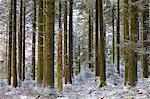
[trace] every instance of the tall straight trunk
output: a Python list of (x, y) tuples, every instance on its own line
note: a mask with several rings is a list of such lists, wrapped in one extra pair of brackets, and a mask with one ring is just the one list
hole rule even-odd
[(54, 87), (54, 27), (55, 17), (54, 19), (55, 11), (55, 7), (54, 3), (55, 5), (55, 0), (46, 0), (46, 39), (45, 43), (46, 43), (45, 45), (46, 51), (44, 55), (45, 55), (44, 58), (45, 56), (45, 61), (44, 59), (45, 63), (44, 63), (46, 66), (46, 79), (44, 79), (44, 82), (46, 86), (49, 86)]
[(150, 35), (149, 30), (149, 22), (146, 21), (149, 21), (149, 0), (143, 0), (143, 4), (145, 4), (143, 6), (144, 8), (142, 16), (143, 14), (143, 33), (142, 37), (143, 35), (142, 39), (143, 41), (142, 48), (145, 49), (143, 54), (142, 57), (142, 68), (143, 78), (148, 78), (149, 74), (147, 73), (149, 73), (148, 69), (149, 57), (148, 59), (149, 56), (147, 52), (149, 44), (148, 46), (148, 36)]
[[(91, 50), (92, 52), (94, 47), (93, 44), (93, 29), (94, 31), (93, 26), (93, 9), (91, 9)], [(93, 54), (91, 52), (91, 57), (93, 57)], [(93, 65), (92, 63), (92, 67), (93, 69)]]
[(44, 5), (43, 10), (43, 25), (44, 23), (43, 28), (43, 83), (46, 78), (46, 65), (44, 61), (46, 59), (45, 55), (46, 57), (46, 46), (45, 48), (46, 44), (45, 46), (46, 42), (46, 0), (44, 0), (44, 2), (43, 7)]
[(120, 40), (120, 0), (118, 0), (117, 3), (117, 13), (118, 11), (117, 20), (117, 35), (116, 39), (117, 43), (116, 50), (116, 69), (118, 74), (120, 74), (120, 46), (119, 48)]
[(61, 0), (59, 0), (59, 27), (58, 38), (57, 45), (58, 49), (57, 54), (58, 52), (57, 56), (58, 54), (57, 63), (57, 88), (60, 93), (63, 89), (62, 75), (62, 28), (61, 15), (62, 17), (61, 12), (62, 14), (61, 9), (62, 5), (61, 2), (62, 4)]
[(130, 53), (129, 44), (129, 21), (128, 16), (129, 18), (128, 14), (129, 16), (128, 8), (129, 10), (128, 3), (129, 5), (128, 0), (125, 0), (123, 1), (124, 5), (124, 17), (123, 15), (124, 19), (124, 44), (125, 42), (124, 46), (125, 44), (124, 53), (125, 67), (125, 80), (124, 85), (127, 85), (128, 79), (128, 71), (130, 63), (130, 59), (129, 54), (130, 54), (129, 51)]
[(95, 26), (96, 30), (95, 28), (95, 68), (96, 66), (95, 70), (96, 68), (95, 73), (96, 71), (95, 75), (98, 76), (99, 76), (100, 72), (99, 74), (99, 68), (98, 55), (98, 30), (99, 32), (98, 27), (98, 0), (96, 0), (96, 10), (95, 15), (96, 19), (95, 22), (96, 20), (95, 24), (96, 22)]
[(68, 56), (69, 60), (68, 63), (69, 61), (68, 66), (69, 66), (68, 75), (68, 81), (71, 85), (72, 83), (72, 78), (73, 74), (72, 76), (73, 69), (73, 65), (72, 67), (73, 63), (73, 21), (72, 23), (73, 19), (73, 0), (69, 0), (70, 5), (69, 3), (70, 6), (69, 11), (69, 55)]
[[(78, 62), (78, 75), (80, 73), (81, 69), (81, 62), (79, 57)], [(81, 51), (80, 53), (81, 47), (79, 43), (78, 45), (78, 55), (80, 58), (80, 55)], [(80, 39), (79, 37), (79, 42), (81, 42)]]
[(115, 16), (114, 12), (115, 10), (115, 5), (113, 5), (112, 12), (112, 27), (113, 31), (111, 32), (113, 32), (112, 36), (113, 36), (112, 44), (113, 54), (113, 65), (115, 61), (115, 22), (114, 24), (115, 18), (114, 20)]
[(57, 42), (58, 49), (57, 54), (58, 52), (57, 66), (57, 88), (60, 93), (63, 89), (62, 76), (62, 31), (59, 31), (58, 36), (58, 44)]
[(17, 56), (16, 51), (16, 31), (17, 33), (16, 28), (17, 30), (16, 25), (16, 17), (17, 19), (16, 14), (16, 7), (17, 1), (15, 0), (13, 0), (13, 10), (12, 15), (13, 13), (12, 22), (13, 22), (12, 27), (12, 33), (13, 31), (12, 36), (12, 44), (13, 42), (12, 49), (12, 59), (13, 73), (13, 87), (17, 87), (18, 83), (17, 85), (17, 66), (16, 65), (17, 61), (16, 54)]
[(91, 26), (91, 11), (90, 10), (92, 9), (89, 9), (89, 28), (88, 41), (89, 39), (88, 44), (88, 49), (89, 57), (88, 55), (89, 59), (89, 68), (92, 69), (91, 58), (91, 53), (92, 44), (91, 40), (92, 42), (91, 35), (92, 37), (91, 33), (92, 35)]
[(32, 39), (32, 79), (35, 80), (35, 51), (36, 37), (36, 0), (34, 0), (33, 3), (34, 3), (33, 6), (34, 13), (33, 14), (33, 21), (32, 26), (33, 24), (32, 28), (33, 26)]
[(8, 57), (8, 85), (11, 85), (11, 74), (12, 60), (12, 8), (13, 0), (11, 0), (10, 4), (9, 15), (9, 44)]
[(19, 79), (22, 80), (22, 12), (23, 2), (24, 1), (20, 0), (20, 29), (18, 35), (18, 69), (19, 75)]
[(102, 0), (99, 0), (100, 6), (99, 5), (100, 13), (99, 11), (100, 15), (99, 17), (100, 23), (100, 43), (99, 41), (100, 45), (100, 50), (99, 48), (100, 54), (99, 58), (100, 64), (100, 87), (102, 87), (106, 85), (106, 70), (105, 55), (105, 38), (104, 40), (105, 36), (104, 29), (103, 24), (104, 26), (103, 21), (103, 4)]
[(38, 57), (37, 72), (37, 83), (38, 85), (42, 84), (43, 80), (43, 0), (38, 0)]
[(25, 2), (24, 0), (23, 11), (23, 32), (22, 37), (23, 35), (22, 42), (22, 80), (26, 79), (25, 78), (25, 27), (26, 21), (25, 20), (26, 6)]
[(67, 58), (67, 0), (65, 0), (64, 5), (64, 72), (65, 80), (65, 84), (67, 84), (67, 75), (68, 71)]
[(130, 17), (131, 21), (130, 26), (131, 24), (130, 28), (131, 34), (131, 51), (130, 49), (131, 55), (130, 57), (131, 63), (129, 66), (129, 73), (128, 71), (129, 78), (128, 79), (129, 85), (134, 86), (136, 85), (137, 77), (137, 59), (136, 55), (137, 57), (136, 48), (137, 34), (138, 30), (137, 32), (137, 20), (138, 22), (137, 18), (138, 14), (137, 9), (137, 5), (133, 5), (134, 3), (138, 1), (139, 0), (131, 0), (132, 5), (131, 6), (130, 12), (131, 14), (131, 19)]

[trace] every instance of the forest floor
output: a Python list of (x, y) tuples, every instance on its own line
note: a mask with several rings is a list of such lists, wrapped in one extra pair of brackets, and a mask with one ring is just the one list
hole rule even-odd
[[(10, 86), (7, 86), (6, 82), (5, 80), (1, 78), (0, 85), (0, 99), (111, 99), (124, 99), (129, 98), (129, 99), (133, 98), (140, 99), (150, 99), (150, 77), (147, 79), (142, 79), (140, 75), (140, 72), (138, 72), (139, 79), (138, 80), (137, 86), (133, 88), (129, 87), (125, 87), (123, 81), (123, 69), (121, 69), (121, 73), (120, 75), (116, 74), (116, 73), (113, 66), (107, 66), (107, 84), (105, 87), (101, 88), (99, 88), (99, 77), (95, 77), (93, 72), (92, 72), (88, 69), (84, 69), (78, 76), (74, 76), (73, 83), (72, 85), (67, 84), (67, 85), (64, 84), (63, 90), (64, 90), (62, 94), (61, 95), (55, 92), (54, 90), (54, 95), (49, 96), (52, 92), (51, 89), (47, 88), (40, 87), (36, 87), (36, 82), (29, 79), (32, 79), (30, 78), (26, 79), (20, 86), (21, 87), (14, 88)], [(137, 70), (140, 71), (142, 70)]]

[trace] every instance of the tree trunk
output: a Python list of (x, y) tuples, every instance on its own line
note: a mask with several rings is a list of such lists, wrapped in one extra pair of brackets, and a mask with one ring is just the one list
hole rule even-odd
[(22, 46), (23, 48), (22, 49), (23, 53), (22, 51), (22, 59), (23, 57), (22, 62), (23, 68), (22, 66), (23, 71), (22, 69), (23, 73), (22, 76), (22, 80), (26, 79), (25, 78), (25, 23), (26, 25), (25, 19), (26, 5), (25, 1), (24, 0), (23, 13), (23, 32), (22, 37), (23, 35), (22, 41), (23, 39), (22, 44), (23, 44)]
[(116, 69), (118, 74), (120, 74), (120, 46), (119, 48), (120, 40), (120, 0), (118, 0), (117, 5), (118, 6), (117, 9), (118, 14), (117, 17), (118, 17), (117, 20), (117, 35), (116, 39), (117, 43), (116, 50)]
[(69, 60), (68, 67), (69, 65), (68, 76), (68, 81), (71, 85), (72, 83), (72, 78), (73, 74), (72, 76), (73, 72), (73, 22), (72, 24), (73, 18), (73, 0), (70, 0), (69, 3), (70, 3), (69, 14), (69, 55), (68, 56)]
[(89, 28), (88, 41), (89, 39), (88, 43), (88, 47), (89, 59), (89, 68), (92, 69), (91, 59), (91, 55), (93, 54), (91, 54), (92, 42), (90, 41), (92, 41), (91, 37), (92, 39), (91, 35), (92, 37), (91, 33), (92, 35), (91, 24), (91, 12), (89, 8)]
[(58, 36), (58, 42), (57, 47), (58, 45), (58, 52), (57, 50), (58, 55), (57, 64), (57, 88), (60, 93), (62, 90), (62, 86), (63, 88), (62, 83), (62, 31), (59, 31)]
[(54, 19), (55, 11), (55, 4), (54, 6), (55, 0), (46, 0), (46, 40), (45, 44), (46, 43), (45, 45), (46, 51), (44, 55), (45, 55), (45, 61), (44, 59), (45, 63), (44, 63), (46, 66), (46, 79), (44, 79), (44, 82), (46, 86), (51, 86), (53, 89), (54, 85), (54, 27), (55, 17)]
[(67, 58), (67, 0), (65, 0), (64, 5), (65, 9), (64, 7), (64, 72), (65, 80), (65, 84), (67, 84), (67, 75), (68, 71)]
[(142, 38), (143, 42), (142, 47), (144, 51), (143, 55), (142, 56), (142, 68), (143, 78), (148, 78), (149, 74), (147, 73), (149, 73), (148, 69), (149, 57), (148, 59), (149, 56), (147, 52), (148, 48), (148, 37), (150, 33), (149, 32), (149, 22), (146, 21), (149, 21), (149, 0), (143, 0), (143, 5), (144, 3), (143, 8), (144, 6), (143, 15), (143, 37)]
[(44, 23), (43, 30), (43, 82), (46, 82), (44, 81), (46, 78), (46, 62), (45, 64), (46, 56), (45, 58), (46, 54), (46, 46), (45, 48), (46, 44), (46, 0), (42, 1), (44, 2), (43, 7), (44, 5), (43, 10), (43, 25)]
[(130, 23), (131, 27), (130, 25), (131, 29), (130, 27), (131, 31), (130, 29), (131, 33), (131, 51), (130, 49), (131, 55), (130, 57), (131, 63), (129, 67), (129, 73), (128, 71), (129, 79), (128, 78), (129, 82), (128, 80), (129, 84), (129, 85), (134, 86), (136, 85), (137, 77), (137, 59), (136, 55), (137, 57), (136, 48), (137, 34), (138, 30), (137, 32), (137, 20), (138, 22), (137, 18), (138, 14), (137, 9), (137, 5), (133, 5), (134, 3), (138, 1), (139, 0), (131, 0), (131, 4), (132, 3), (130, 12), (131, 14), (131, 25)]
[(62, 75), (62, 28), (61, 15), (61, 0), (59, 2), (59, 27), (58, 38), (57, 45), (58, 49), (57, 54), (58, 52), (57, 56), (58, 54), (57, 63), (57, 88), (60, 93), (63, 89)]
[(34, 0), (33, 3), (34, 3), (33, 6), (34, 13), (33, 14), (33, 23), (32, 26), (33, 24), (32, 28), (33, 26), (32, 39), (32, 79), (35, 80), (35, 52), (36, 38), (36, 0)]
[(105, 38), (103, 23), (103, 4), (102, 0), (99, 0), (100, 6), (99, 5), (100, 13), (99, 11), (100, 15), (99, 17), (100, 23), (100, 43), (99, 41), (100, 45), (100, 51), (99, 49), (100, 53), (99, 59), (100, 63), (100, 87), (102, 87), (106, 85), (106, 71), (105, 56), (105, 43), (104, 36)]
[(9, 50), (8, 55), (8, 85), (11, 85), (11, 74), (12, 60), (12, 8), (13, 0), (11, 0), (10, 4), (9, 15), (9, 48), (8, 52)]
[(24, 1), (20, 0), (20, 30), (18, 34), (18, 68), (19, 76), (19, 80), (22, 80), (22, 12), (23, 2)]
[(96, 32), (95, 41), (95, 65), (96, 69), (95, 67), (96, 71), (95, 69), (96, 74), (95, 72), (96, 76), (99, 76), (100, 72), (99, 74), (99, 69), (98, 56), (98, 30), (99, 32), (98, 27), (98, 0), (96, 0), (96, 11), (95, 14), (96, 20), (95, 24), (96, 22), (95, 27), (96, 29), (95, 34)]
[(112, 12), (112, 25), (113, 31), (111, 32), (113, 32), (112, 36), (113, 36), (112, 44), (113, 50), (113, 65), (115, 61), (115, 22), (114, 24), (115, 18), (115, 14), (114, 13), (115, 9), (115, 5), (113, 5)]
[(40, 85), (42, 84), (43, 80), (43, 0), (38, 0), (38, 11), (39, 9), (38, 14), (38, 57), (37, 72), (37, 84)]
[(124, 85), (127, 85), (128, 79), (128, 71), (130, 63), (130, 59), (128, 58), (130, 58), (129, 53), (130, 55), (129, 51), (130, 53), (129, 44), (129, 21), (128, 16), (129, 18), (128, 14), (129, 16), (128, 9), (129, 9), (128, 4), (128, 0), (125, 0), (123, 1), (124, 5), (124, 46), (125, 44), (124, 53), (125, 67), (125, 80)]
[(16, 63), (17, 65), (17, 61), (16, 54), (17, 56), (16, 51), (16, 31), (17, 33), (16, 28), (17, 30), (16, 25), (16, 17), (17, 19), (16, 14), (16, 0), (13, 0), (13, 10), (12, 15), (13, 13), (12, 22), (13, 22), (12, 27), (12, 33), (13, 31), (12, 37), (13, 41), (12, 39), (13, 46), (12, 44), (12, 59), (13, 73), (13, 87), (17, 87), (18, 83), (17, 85), (17, 68)]

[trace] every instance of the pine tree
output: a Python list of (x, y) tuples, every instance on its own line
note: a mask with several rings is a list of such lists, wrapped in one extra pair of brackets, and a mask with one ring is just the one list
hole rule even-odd
[(19, 79), (22, 80), (22, 14), (23, 2), (24, 1), (20, 0), (20, 29), (18, 35), (18, 67)]
[(65, 80), (65, 84), (67, 84), (67, 75), (68, 71), (67, 58), (67, 0), (65, 0), (64, 3), (64, 72)]
[(139, 1), (137, 0), (131, 0), (131, 10), (130, 8), (131, 18), (130, 28), (131, 34), (131, 51), (130, 49), (131, 57), (130, 55), (131, 64), (130, 64), (128, 73), (129, 77), (128, 79), (129, 85), (134, 86), (136, 85), (137, 77), (137, 58), (136, 55), (137, 57), (136, 48), (137, 34), (138, 30), (137, 32), (138, 28), (137, 30), (137, 20), (138, 22), (137, 18), (138, 14), (137, 9), (137, 5), (135, 5), (135, 2)]
[(46, 69), (46, 75), (45, 73), (46, 78), (44, 80), (45, 85), (48, 86), (54, 87), (54, 19), (55, 19), (54, 17), (55, 13), (55, 9), (54, 9), (55, 7), (54, 2), (55, 4), (55, 0), (46, 0), (46, 40), (45, 44), (46, 43), (45, 45), (46, 51), (44, 55), (45, 59), (44, 61), (45, 63), (44, 62)]
[[(82, 59), (78, 58), (78, 75), (81, 71), (81, 61), (80, 60)], [(80, 43), (81, 41), (79, 37), (78, 51), (78, 55), (80, 58), (80, 55), (81, 51), (80, 53), (81, 49)]]
[(124, 84), (126, 85), (128, 80), (128, 71), (130, 63), (129, 58), (130, 58), (129, 56), (130, 52), (129, 54), (130, 50), (128, 44), (129, 46), (129, 23), (128, 19), (129, 21), (128, 16), (129, 18), (128, 14), (129, 16), (128, 10), (129, 6), (128, 8), (128, 0), (125, 0), (123, 1), (124, 5), (124, 41), (125, 45), (124, 52), (125, 66), (125, 80)]
[(99, 11), (100, 15), (99, 17), (100, 25), (100, 43), (99, 41), (100, 47), (99, 51), (100, 55), (99, 57), (100, 65), (100, 87), (102, 87), (106, 85), (106, 71), (105, 56), (105, 43), (104, 36), (105, 38), (104, 31), (103, 24), (104, 26), (103, 21), (103, 4), (102, 0), (99, 0), (99, 6), (100, 4), (99, 9), (100, 13)]
[(11, 85), (11, 75), (12, 61), (12, 8), (13, 0), (11, 0), (10, 3), (9, 16), (9, 44), (8, 57), (8, 85)]
[(46, 46), (45, 48), (46, 44), (45, 46), (46, 42), (46, 0), (44, 0), (44, 2), (43, 7), (44, 5), (43, 10), (43, 18), (44, 16), (43, 22), (44, 26), (43, 24), (43, 83), (46, 78), (46, 65), (44, 60), (46, 60), (46, 56), (45, 58), (46, 54)]
[(92, 56), (91, 58), (92, 54), (92, 50), (91, 52), (92, 48), (91, 50), (92, 46), (92, 38), (91, 40), (92, 36), (92, 30), (91, 26), (92, 28), (91, 23), (91, 9), (89, 9), (89, 28), (88, 41), (89, 39), (88, 43), (88, 47), (89, 59), (89, 68), (93, 69), (92, 68), (91, 60)]
[(22, 39), (22, 52), (23, 50), (22, 55), (22, 80), (26, 79), (25, 78), (25, 35), (26, 29), (25, 31), (26, 19), (25, 20), (26, 16), (25, 18), (26, 10), (26, 1), (24, 1), (23, 4), (23, 26)]
[(68, 75), (68, 81), (71, 85), (72, 83), (72, 79), (73, 69), (73, 65), (72, 67), (73, 63), (73, 22), (72, 24), (73, 18), (73, 0), (69, 0), (69, 6), (70, 4), (69, 13), (69, 55), (68, 56), (69, 60), (68, 63), (69, 61), (68, 66), (69, 66)]
[(13, 0), (12, 6), (13, 4), (12, 16), (13, 14), (12, 19), (12, 23), (13, 21), (12, 26), (12, 60), (13, 74), (13, 87), (17, 87), (18, 83), (17, 85), (17, 67), (16, 64), (17, 66), (17, 62), (16, 55), (17, 55), (16, 52), (16, 31), (17, 33), (16, 28), (17, 30), (16, 25), (16, 17), (17, 19), (16, 14), (16, 0)]
[(116, 41), (117, 44), (116, 49), (116, 68), (118, 75), (120, 72), (120, 66), (119, 68), (120, 64), (120, 46), (119, 48), (120, 40), (120, 0), (118, 0), (117, 3), (117, 13), (118, 11), (117, 15), (118, 19), (117, 17), (117, 35), (116, 39), (117, 43)]
[(60, 30), (58, 34), (58, 42), (57, 47), (58, 45), (58, 52), (57, 50), (58, 54), (57, 65), (57, 88), (60, 93), (62, 90), (62, 31)]
[(58, 38), (58, 42), (57, 47), (58, 45), (58, 52), (57, 50), (58, 55), (57, 64), (57, 88), (60, 93), (63, 89), (61, 88), (63, 87), (62, 84), (63, 86), (62, 79), (62, 28), (61, 15), (61, 0), (59, 2), (59, 27)]
[(143, 38), (142, 36), (143, 42), (142, 47), (144, 51), (142, 55), (142, 68), (143, 78), (148, 78), (149, 73), (148, 75), (149, 71), (148, 70), (148, 63), (149, 63), (148, 59), (149, 61), (148, 57), (149, 57), (147, 52), (148, 46), (148, 35), (150, 34), (149, 31), (149, 22), (146, 21), (149, 21), (149, 0), (143, 0), (143, 8), (144, 6), (143, 13)]
[(113, 35), (112, 33), (113, 38), (112, 42), (112, 46), (113, 52), (112, 50), (113, 54), (113, 65), (115, 61), (115, 28), (114, 30), (115, 26), (115, 22), (114, 24), (115, 18), (115, 14), (114, 13), (115, 9), (115, 5), (113, 5), (112, 10), (112, 25), (113, 31), (112, 29)]
[(98, 0), (96, 0), (96, 5), (95, 18), (96, 19), (95, 22), (95, 29), (96, 27), (95, 31), (96, 35), (95, 36), (95, 63), (96, 69), (95, 67), (96, 71), (95, 69), (96, 74), (95, 72), (96, 76), (99, 76), (100, 72), (99, 74), (99, 69), (98, 56), (98, 28), (99, 30), (98, 25)]
[(38, 57), (37, 72), (37, 84), (40, 84), (38, 85), (42, 84), (43, 80), (43, 0), (38, 0)]
[(34, 10), (33, 17), (33, 22), (32, 26), (33, 24), (32, 28), (33, 26), (32, 40), (32, 79), (35, 80), (35, 49), (36, 37), (35, 39), (36, 35), (36, 0), (34, 0), (33, 3), (33, 12)]

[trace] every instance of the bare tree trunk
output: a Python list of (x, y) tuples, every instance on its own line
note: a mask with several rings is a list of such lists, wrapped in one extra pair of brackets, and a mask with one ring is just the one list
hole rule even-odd
[(95, 75), (98, 76), (99, 76), (100, 72), (99, 74), (99, 68), (98, 55), (98, 35), (99, 37), (98, 32), (98, 0), (96, 0), (96, 12), (95, 13), (96, 21), (95, 24), (96, 22), (95, 26), (96, 30), (95, 34), (96, 32), (95, 36), (96, 34), (95, 39), (95, 68), (96, 66), (95, 70), (96, 68), (95, 72), (96, 71)]
[(99, 0), (100, 6), (99, 5), (100, 13), (99, 19), (100, 21), (100, 43), (99, 41), (100, 45), (100, 54), (99, 58), (100, 62), (100, 87), (102, 87), (106, 85), (106, 70), (105, 55), (105, 37), (104, 28), (103, 24), (104, 26), (103, 21), (103, 4), (102, 0)]
[(54, 27), (55, 17), (54, 19), (55, 13), (55, 4), (54, 6), (55, 0), (46, 0), (46, 38), (45, 45), (46, 51), (44, 55), (45, 59), (44, 62), (46, 63), (44, 63), (46, 66), (46, 79), (44, 79), (44, 82), (46, 86), (52, 86), (50, 87), (54, 88)]
[(38, 14), (38, 57), (37, 72), (37, 84), (40, 85), (42, 84), (43, 80), (43, 0), (38, 0), (38, 5), (39, 3), (38, 8), (39, 6), (38, 11), (39, 9)]
[(112, 12), (112, 24), (113, 32), (112, 30), (113, 34), (112, 33), (113, 39), (112, 43), (113, 51), (113, 65), (115, 61), (115, 28), (114, 30), (115, 26), (115, 22), (114, 24), (115, 18), (114, 20), (115, 16), (114, 12), (115, 10), (115, 5), (113, 5)]
[(67, 75), (68, 71), (68, 67), (67, 54), (67, 7), (68, 3), (67, 5), (67, 0), (65, 0), (64, 5), (65, 9), (64, 7), (64, 72), (65, 80), (65, 84), (67, 84), (67, 80), (68, 82), (67, 77), (68, 73)]
[(34, 0), (33, 3), (34, 3), (33, 6), (34, 13), (33, 16), (33, 24), (32, 28), (33, 26), (32, 40), (32, 79), (35, 80), (35, 59), (36, 55), (35, 57), (35, 52), (36, 38), (36, 0)]
[(138, 22), (137, 18), (138, 14), (137, 9), (137, 5), (133, 5), (133, 3), (137, 2), (139, 0), (131, 0), (131, 4), (132, 2), (130, 11), (131, 15), (131, 25), (130, 23), (131, 27), (130, 25), (131, 29), (130, 27), (131, 35), (131, 47), (130, 54), (131, 52), (130, 56), (131, 54), (130, 59), (131, 64), (129, 66), (128, 76), (129, 74), (128, 78), (129, 76), (128, 81), (129, 85), (134, 86), (136, 85), (137, 77), (137, 56), (136, 58), (137, 55), (136, 50), (137, 32), (138, 34), (137, 27), (137, 22)]
[(23, 35), (22, 41), (23, 39), (22, 44), (23, 44), (22, 47), (23, 47), (22, 50), (23, 51), (22, 54), (22, 67), (23, 65), (22, 70), (23, 68), (22, 73), (23, 73), (22, 76), (22, 80), (26, 79), (25, 78), (25, 29), (26, 21), (25, 20), (27, 19), (25, 19), (26, 5), (25, 1), (24, 0), (23, 11), (23, 32), (22, 37)]
[(9, 48), (8, 52), (9, 50), (8, 55), (8, 85), (11, 85), (11, 75), (12, 61), (12, 13), (13, 7), (12, 9), (13, 5), (13, 0), (11, 0), (10, 4), (9, 15)]
[(69, 14), (69, 52), (68, 59), (69, 57), (69, 62), (68, 67), (69, 65), (68, 76), (68, 81), (71, 85), (72, 83), (72, 78), (73, 74), (72, 76), (73, 72), (73, 23), (72, 25), (73, 17), (73, 0), (70, 0), (69, 3), (70, 3)]
[(125, 44), (124, 53), (125, 67), (125, 80), (124, 85), (127, 85), (128, 79), (128, 71), (130, 63), (130, 56), (129, 58), (130, 54), (129, 51), (130, 53), (129, 44), (129, 21), (128, 16), (129, 18), (128, 14), (129, 16), (128, 8), (129, 10), (128, 4), (128, 0), (125, 0), (123, 1), (124, 5), (124, 44), (125, 42), (124, 46)]
[(20, 30), (18, 34), (18, 70), (19, 76), (19, 80), (22, 80), (22, 14), (23, 2), (24, 1), (20, 0)]
[(116, 39), (117, 43), (116, 50), (116, 69), (118, 74), (120, 74), (120, 46), (119, 48), (120, 40), (120, 0), (118, 0), (117, 5), (118, 6), (117, 9), (118, 14), (117, 17), (118, 17), (117, 20), (117, 35)]
[(142, 47), (144, 51), (144, 54), (142, 56), (142, 68), (143, 78), (148, 78), (149, 74), (147, 73), (149, 73), (148, 68), (149, 63), (148, 65), (149, 62), (149, 56), (147, 52), (149, 44), (148, 46), (148, 44), (149, 40), (148, 42), (148, 37), (150, 33), (149, 32), (149, 22), (146, 21), (149, 21), (149, 0), (143, 0), (143, 5), (144, 3), (143, 8), (144, 6), (143, 15), (143, 38), (142, 36), (143, 42)]
[(13, 73), (13, 87), (17, 87), (18, 83), (17, 85), (17, 65), (16, 67), (17, 63), (17, 61), (16, 54), (17, 56), (16, 51), (16, 31), (17, 33), (16, 28), (17, 30), (16, 26), (17, 28), (16, 23), (16, 17), (17, 19), (16, 14), (16, 0), (13, 0), (13, 10), (12, 15), (13, 13), (12, 22), (13, 22), (12, 27), (12, 33), (13, 31), (12, 38), (12, 44), (13, 42), (12, 49), (12, 59)]

